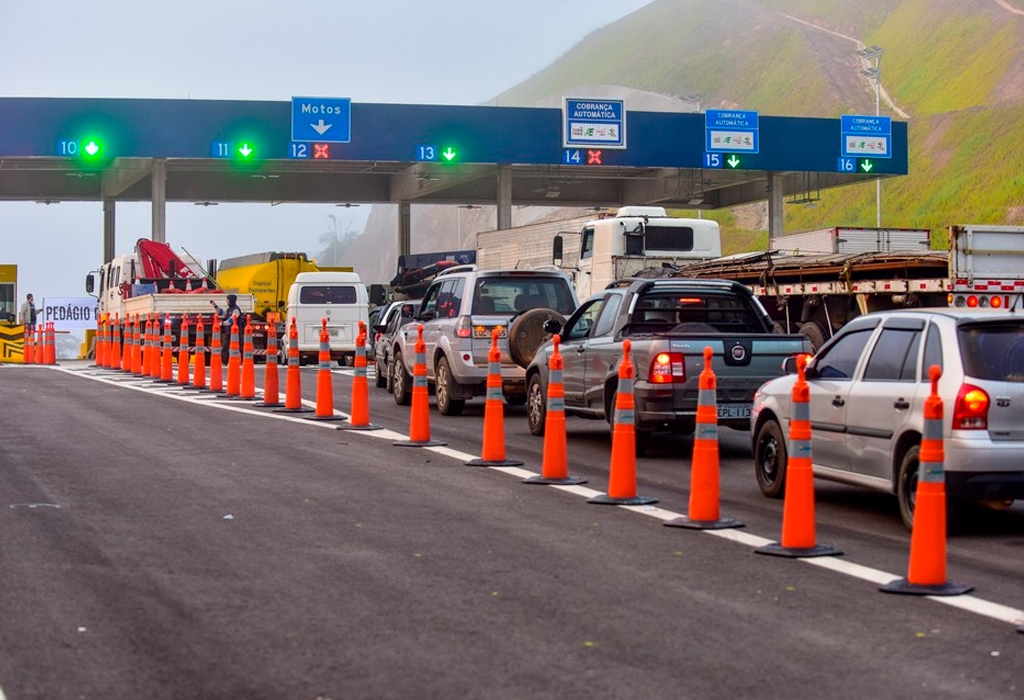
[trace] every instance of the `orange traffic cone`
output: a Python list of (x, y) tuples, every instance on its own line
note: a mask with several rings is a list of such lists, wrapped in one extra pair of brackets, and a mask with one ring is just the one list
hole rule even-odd
[(44, 364), (45, 346), (45, 332), (43, 323), (36, 323), (37, 335), (34, 347), (34, 364)]
[(559, 348), (561, 335), (555, 334), (552, 339), (552, 352), (548, 362), (549, 370), (545, 417), (542, 470), (540, 475), (524, 479), (525, 484), (579, 484), (586, 483), (585, 479), (568, 475), (563, 369), (563, 361)]
[(713, 350), (709, 347), (704, 348), (704, 368), (699, 377), (699, 389), (691, 469), (691, 486), (689, 504), (689, 517), (677, 518), (664, 522), (664, 526), (698, 529), (720, 529), (744, 526), (739, 521), (719, 517), (720, 483), (716, 391), (716, 377), (712, 369)]
[(136, 314), (133, 323), (133, 350), (131, 366), (131, 371), (134, 376), (142, 376), (143, 358), (143, 340), (139, 314)]
[(130, 372), (134, 354), (134, 336), (132, 330), (132, 325), (130, 315), (126, 314), (123, 324), (123, 345), (121, 361), (119, 368), (122, 372)]
[(417, 324), (417, 339), (414, 346), (414, 359), (413, 382), (411, 402), (409, 440), (395, 441), (394, 445), (419, 447), (447, 445), (442, 441), (432, 440), (430, 436), (429, 413), (429, 399), (427, 381), (426, 358), (426, 347), (423, 337), (423, 324)]
[(897, 579), (879, 588), (883, 592), (904, 594), (948, 596), (963, 594), (973, 590), (973, 586), (948, 582), (946, 576), (946, 497), (944, 482), (943, 403), (938, 394), (938, 382), (942, 370), (934, 364), (929, 370), (932, 391), (924, 404), (924, 422), (919, 454), (918, 477), (915, 499), (908, 574), (906, 578)]
[(608, 492), (588, 499), (589, 503), (616, 505), (644, 505), (656, 503), (657, 499), (645, 496), (638, 496), (636, 492), (635, 407), (633, 392), (634, 368), (630, 358), (631, 343), (628, 339), (623, 344), (623, 356), (618, 373), (618, 387), (616, 392), (613, 425), (612, 444)]
[(251, 315), (247, 314), (244, 329), (243, 355), (242, 357), (240, 390), (238, 398), (242, 400), (251, 400), (256, 398), (255, 389), (254, 352), (253, 333), (253, 329), (251, 323)]
[(275, 322), (269, 322), (267, 332), (267, 345), (264, 376), (263, 402), (254, 404), (258, 407), (275, 408), (285, 406), (280, 401), (279, 393), (278, 350), (278, 338)]
[(32, 331), (23, 332), (23, 340), (22, 363), (25, 364), (32, 364), (34, 359), (34, 350), (33, 345), (34, 335)]
[(235, 397), (240, 395), (240, 362), (239, 339), (239, 331), (237, 317), (231, 319), (228, 366), (226, 388), (226, 395), (229, 397)]
[(190, 383), (190, 359), (189, 336), (188, 328), (189, 324), (187, 314), (183, 314), (180, 327), (179, 337), (178, 360), (178, 384), (182, 386), (188, 386)]
[(49, 365), (53, 365), (57, 364), (56, 360), (55, 339), (55, 327), (54, 322), (47, 322), (46, 329), (44, 356), (44, 364)]
[(782, 534), (781, 543), (771, 543), (755, 549), (757, 553), (795, 558), (840, 555), (842, 551), (833, 546), (816, 544), (813, 469), (809, 398), (809, 389), (804, 372), (809, 356), (803, 354), (797, 358), (797, 379), (793, 385), (788, 458), (786, 468)]
[(156, 382), (161, 381), (161, 348), (162, 348), (160, 323), (158, 314), (152, 313), (151, 318), (152, 331), (151, 334), (151, 356), (149, 360), (149, 376)]
[(488, 357), (488, 373), (486, 383), (486, 398), (481, 457), (463, 463), (469, 466), (519, 466), (524, 463), (519, 460), (511, 460), (506, 458), (503, 412), (504, 401), (501, 374), (501, 352), (498, 346), (498, 338), (502, 331), (502, 327), (495, 327), (492, 331), (492, 342)]
[(316, 395), (316, 409), (313, 416), (306, 416), (307, 419), (328, 421), (333, 420), (344, 420), (344, 416), (334, 412), (332, 375), (331, 377), (330, 337), (327, 328), (327, 319), (323, 317), (321, 331), (319, 337), (319, 351), (318, 358), (319, 362)]
[(112, 327), (111, 350), (108, 356), (108, 367), (112, 369), (118, 369), (121, 365), (121, 326), (120, 319), (115, 315)]
[(367, 374), (366, 343), (367, 331), (365, 324), (361, 319), (358, 323), (358, 332), (356, 342), (356, 352), (354, 360), (354, 371), (351, 406), (349, 422), (337, 428), (344, 430), (376, 430), (382, 427), (370, 423), (369, 410), (369, 396)]
[(163, 383), (173, 383), (173, 343), (171, 321), (169, 314), (165, 316), (161, 362), (161, 368), (160, 381)]
[(221, 335), (221, 331), (222, 325), (219, 317), (214, 315), (211, 333), (211, 349), (210, 370), (209, 391), (215, 393), (223, 393), (224, 389), (223, 382), (223, 377)]
[(201, 313), (197, 317), (195, 329), (196, 337), (193, 384), (194, 388), (202, 390), (206, 389), (207, 385), (206, 366), (205, 329)]
[(293, 316), (289, 329), (287, 358), (286, 389), (285, 407), (274, 410), (278, 412), (303, 413), (313, 410), (302, 405), (300, 360), (298, 348), (298, 333), (296, 320)]

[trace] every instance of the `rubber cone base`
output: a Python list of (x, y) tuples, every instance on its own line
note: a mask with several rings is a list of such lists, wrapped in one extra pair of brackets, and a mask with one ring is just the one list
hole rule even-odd
[(743, 523), (735, 520), (727, 518), (711, 521), (692, 520), (685, 516), (663, 522), (663, 526), (672, 527), (705, 530), (709, 530), (733, 528), (738, 528), (745, 527)]
[(287, 413), (309, 413), (313, 412), (313, 409), (306, 407), (300, 407), (298, 408), (282, 408), (274, 409), (274, 412)]
[(659, 502), (656, 498), (644, 496), (637, 496), (626, 498), (611, 497), (606, 494), (602, 494), (588, 499), (588, 503), (607, 505), (647, 505)]
[(507, 459), (503, 460), (484, 460), (479, 458), (464, 462), (464, 465), (469, 466), (487, 467), (502, 466), (520, 466), (524, 465), (524, 461)]
[(561, 478), (549, 478), (538, 475), (523, 480), (523, 484), (558, 485), (574, 485), (587, 483), (587, 480), (580, 477), (572, 476)]
[(283, 407), (285, 404), (282, 402), (278, 402), (270, 403), (263, 402), (259, 403), (252, 404), (256, 407), (269, 408), (276, 408)]
[(926, 596), (952, 596), (965, 594), (973, 590), (974, 586), (949, 582), (944, 584), (930, 585), (912, 584), (905, 578), (901, 578), (879, 587), (880, 591), (889, 593)]
[(303, 418), (307, 420), (322, 421), (338, 421), (347, 420), (347, 416), (340, 415), (336, 415), (322, 416), (318, 415), (308, 416), (303, 416)]
[(408, 440), (398, 441), (391, 443), (395, 446), (418, 447), (447, 446), (447, 442), (430, 439), (432, 440), (420, 441), (414, 441)]
[(382, 429), (382, 426), (375, 425), (371, 423), (364, 425), (356, 425), (348, 424), (337, 426), (338, 430), (373, 431)]
[(794, 548), (784, 547), (779, 543), (773, 543), (754, 549), (755, 553), (781, 557), (796, 558), (807, 558), (825, 556), (836, 556), (844, 554), (837, 548), (830, 545), (819, 545), (809, 548)]

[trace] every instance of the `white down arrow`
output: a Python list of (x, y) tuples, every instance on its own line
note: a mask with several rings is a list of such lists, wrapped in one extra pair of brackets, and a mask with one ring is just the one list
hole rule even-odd
[(318, 123), (309, 125), (321, 136), (328, 130), (332, 127), (332, 124), (325, 124), (322, 118), (321, 118)]

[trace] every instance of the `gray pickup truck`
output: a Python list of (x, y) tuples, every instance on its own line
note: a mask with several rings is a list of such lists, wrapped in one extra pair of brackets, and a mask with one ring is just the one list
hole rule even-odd
[[(562, 326), (550, 321), (544, 330), (560, 334), (566, 414), (608, 421), (613, 412), (624, 339), (632, 343), (637, 454), (642, 454), (656, 430), (692, 435), (695, 425), (700, 373), (704, 367), (703, 353), (705, 346), (713, 350), (712, 368), (716, 375), (719, 425), (748, 431), (754, 393), (765, 381), (782, 375), (784, 358), (812, 350), (806, 336), (775, 334), (771, 318), (746, 286), (728, 280), (667, 278), (622, 280), (584, 301)], [(526, 370), (528, 423), (532, 434), (543, 435), (546, 414), (549, 362), (553, 345), (549, 341), (538, 350)]]

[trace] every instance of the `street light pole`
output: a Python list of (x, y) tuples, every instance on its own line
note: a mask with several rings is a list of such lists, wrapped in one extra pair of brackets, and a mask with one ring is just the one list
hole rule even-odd
[[(876, 116), (880, 116), (880, 79), (881, 75), (880, 66), (880, 62), (885, 52), (883, 48), (876, 45), (871, 46), (857, 51), (858, 55), (870, 62), (873, 58), (874, 63), (873, 67), (862, 70), (862, 74), (866, 75), (874, 81), (876, 96)], [(881, 229), (882, 225), (881, 202), (881, 178), (876, 178), (876, 227)]]

